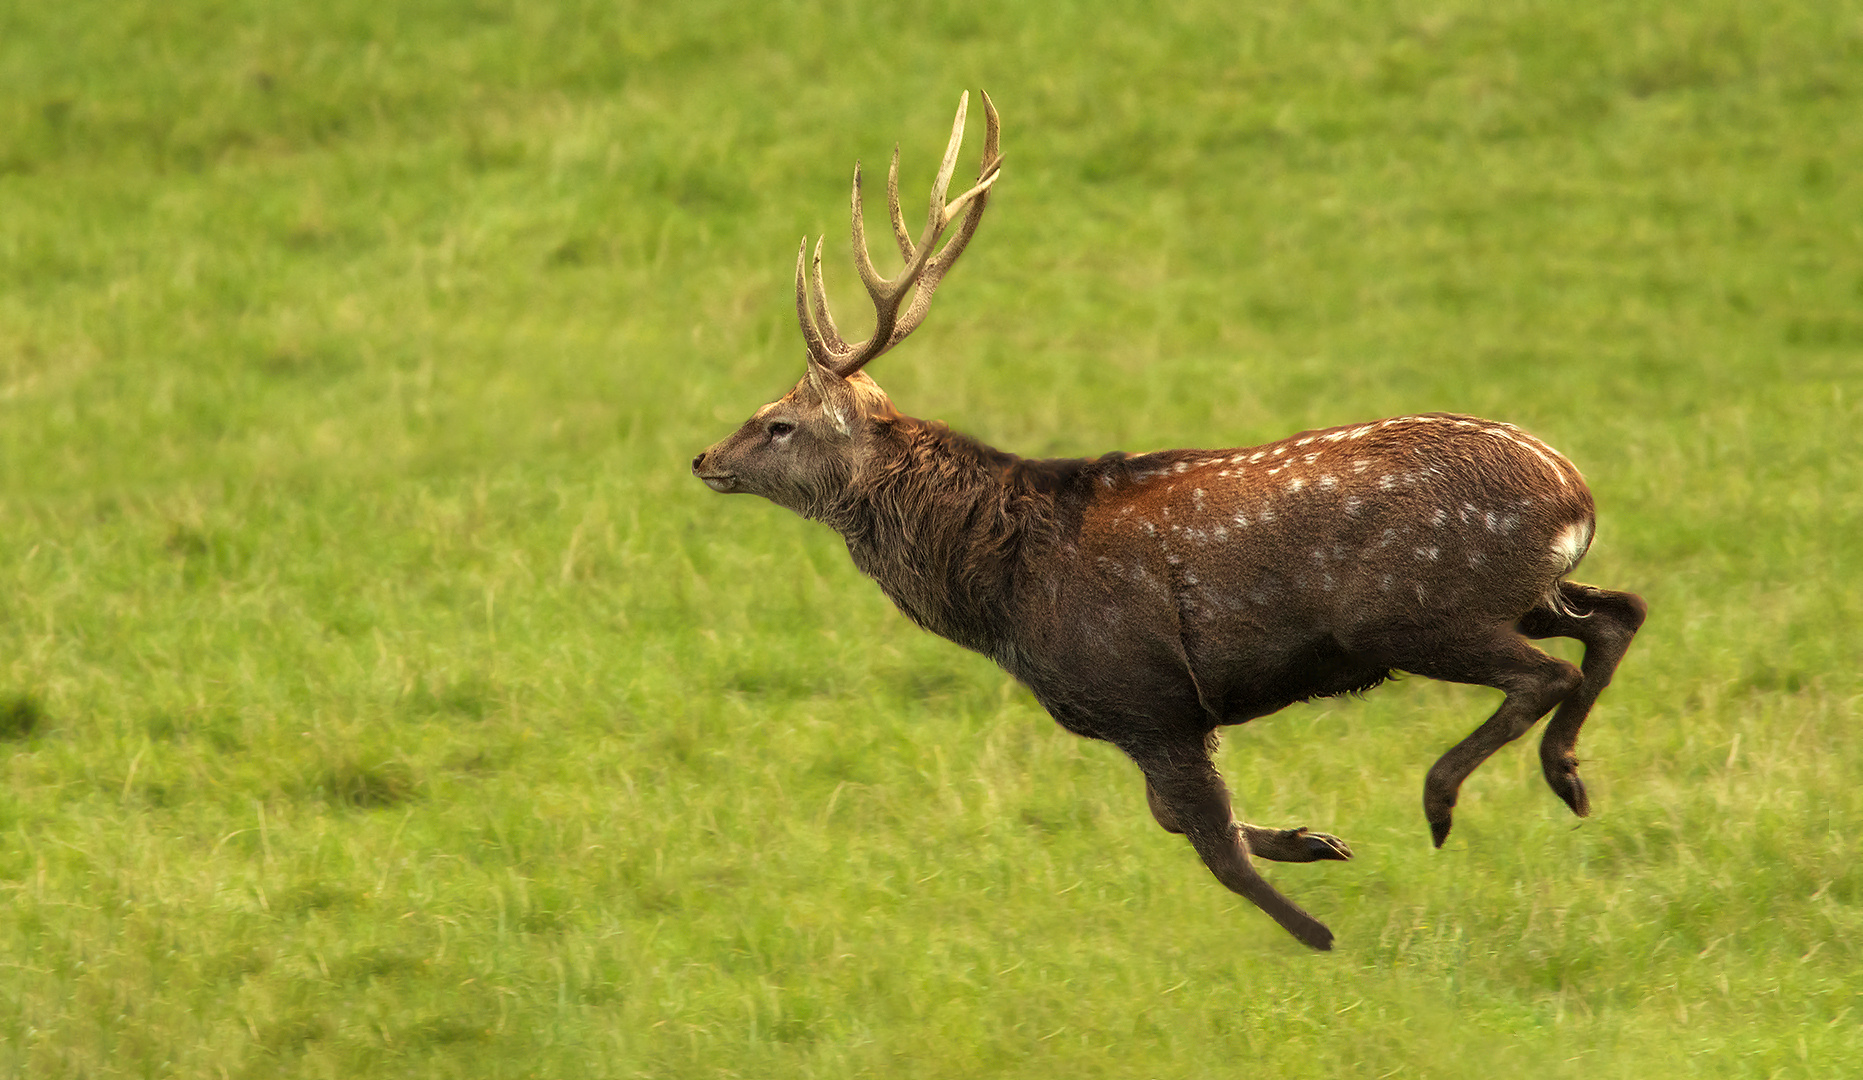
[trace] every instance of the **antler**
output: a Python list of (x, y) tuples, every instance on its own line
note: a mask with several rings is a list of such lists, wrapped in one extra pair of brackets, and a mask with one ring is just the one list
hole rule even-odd
[[(842, 339), (829, 310), (821, 269), (821, 239), (815, 246), (811, 275), (805, 276), (806, 236), (798, 253), (795, 284), (798, 318), (812, 358), (845, 378), (909, 335), (924, 319), (937, 286), (961, 254), (978, 225), (987, 202), (988, 191), (999, 175), (1002, 158), (999, 147), (1000, 121), (987, 92), (982, 95), (988, 123), (977, 184), (948, 204), (944, 201), (962, 139), (969, 93), (961, 97), (949, 143), (931, 193), (927, 223), (916, 245), (911, 239), (900, 208), (898, 186), (899, 150), (895, 146), (888, 181), (888, 202), (892, 226), (905, 266), (896, 278), (883, 278), (873, 266), (864, 231), (860, 165), (855, 166), (851, 198), (853, 255), (876, 312), (876, 326), (870, 338), (852, 346)], [(938, 250), (938, 243), (948, 225), (969, 205), (957, 232)], [(912, 300), (902, 314), (899, 309), (909, 294)]]

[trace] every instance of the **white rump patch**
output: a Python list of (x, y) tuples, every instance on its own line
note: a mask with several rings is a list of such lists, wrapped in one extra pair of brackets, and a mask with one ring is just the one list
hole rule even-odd
[(1553, 539), (1551, 546), (1551, 554), (1562, 566), (1561, 573), (1567, 573), (1574, 569), (1586, 553), (1593, 538), (1594, 528), (1591, 522), (1579, 522), (1568, 526)]

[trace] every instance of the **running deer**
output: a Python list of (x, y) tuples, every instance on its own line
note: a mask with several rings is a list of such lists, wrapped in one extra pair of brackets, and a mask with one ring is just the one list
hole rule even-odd
[[(1539, 751), (1546, 781), (1578, 816), (1590, 812), (1574, 749), (1580, 728), (1644, 619), (1640, 597), (1567, 581), (1594, 537), (1594, 502), (1578, 470), (1547, 444), (1508, 424), (1450, 414), (1413, 415), (1300, 433), (1264, 446), (1222, 450), (1173, 450), (1072, 460), (1026, 460), (898, 411), (862, 367), (907, 337), (923, 320), (934, 290), (971, 240), (1000, 171), (999, 118), (989, 98), (981, 168), (975, 185), (947, 204), (945, 197), (963, 137), (966, 93), (931, 193), (928, 221), (914, 240), (900, 210), (896, 148), (886, 194), (903, 270), (889, 279), (876, 271), (866, 245), (858, 164), (851, 198), (853, 259), (877, 314), (873, 335), (854, 345), (842, 339), (823, 290), (820, 240), (805, 274), (806, 237), (795, 267), (796, 309), (807, 347), (806, 374), (792, 390), (693, 460), (692, 472), (716, 492), (757, 494), (842, 533), (854, 562), (918, 625), (991, 658), (1024, 684), (1066, 730), (1119, 746), (1143, 772), (1149, 809), (1163, 829), (1185, 835), (1212, 873), (1313, 949), (1330, 949), (1333, 933), (1259, 876), (1249, 856), (1292, 862), (1351, 858), (1347, 844), (1329, 834), (1240, 823), (1211, 757), (1220, 730), (1313, 698), (1367, 691), (1399, 671), (1502, 690), (1500, 708), (1427, 771), (1422, 806), (1438, 848), (1448, 834), (1459, 787), (1477, 766), (1556, 707)], [(1538, 650), (1529, 638), (1574, 637), (1586, 646), (1579, 668)]]

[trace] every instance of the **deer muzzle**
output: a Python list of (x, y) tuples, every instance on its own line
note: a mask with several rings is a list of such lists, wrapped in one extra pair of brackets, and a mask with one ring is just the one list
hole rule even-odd
[(712, 455), (709, 450), (694, 457), (692, 464), (692, 473), (713, 490), (722, 493), (731, 493), (735, 488), (736, 477), (734, 473), (718, 471), (708, 465), (708, 458)]

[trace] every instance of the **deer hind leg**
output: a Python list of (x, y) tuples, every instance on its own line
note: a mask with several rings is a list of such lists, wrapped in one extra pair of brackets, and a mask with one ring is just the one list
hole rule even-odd
[(1265, 881), (1252, 865), (1244, 827), (1234, 818), (1229, 792), (1204, 749), (1194, 743), (1174, 748), (1149, 747), (1139, 751), (1127, 748), (1146, 776), (1148, 800), (1159, 823), (1169, 830), (1185, 834), (1206, 865), (1222, 884), (1251, 901), (1300, 941), (1317, 950), (1330, 950), (1333, 932)]
[(1423, 652), (1415, 662), (1394, 665), (1434, 679), (1495, 687), (1506, 694), (1501, 706), (1479, 727), (1441, 757), (1426, 775), (1423, 803), (1434, 844), (1440, 848), (1449, 832), (1460, 786), (1477, 767), (1504, 745), (1522, 735), (1554, 706), (1575, 692), (1582, 680), (1580, 669), (1536, 649), (1512, 627), (1496, 627), (1489, 636)]
[(1542, 604), (1520, 620), (1518, 629), (1531, 638), (1571, 637), (1584, 643), (1585, 653), (1581, 667), (1583, 679), (1578, 688), (1561, 702), (1542, 736), (1540, 755), (1546, 782), (1580, 818), (1590, 814), (1588, 795), (1580, 778), (1575, 748), (1580, 730), (1599, 695), (1609, 683), (1645, 617), (1648, 605), (1636, 594), (1606, 590), (1573, 582), (1559, 583), (1559, 605)]
[[(1349, 846), (1341, 839), (1328, 834), (1313, 832), (1304, 827), (1293, 829), (1271, 829), (1240, 822), (1238, 826), (1251, 855), (1275, 861), (1288, 862), (1309, 862), (1327, 860), (1348, 860), (1353, 856)], [(1184, 834), (1185, 830), (1148, 780), (1146, 787), (1147, 803), (1155, 819), (1168, 832)]]

